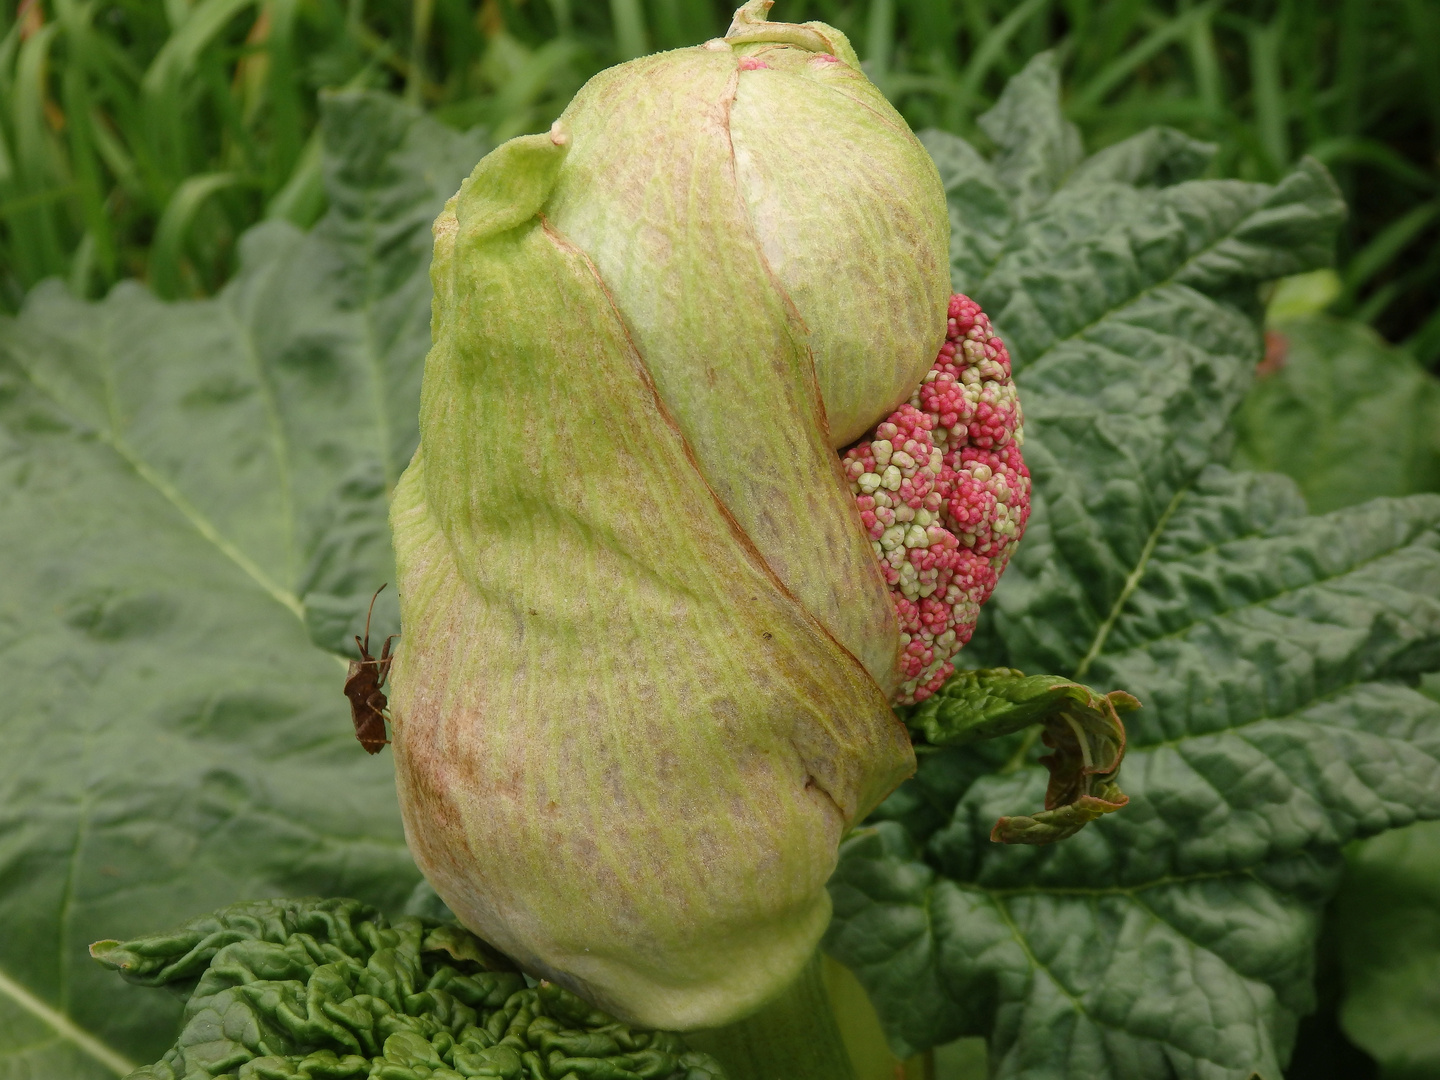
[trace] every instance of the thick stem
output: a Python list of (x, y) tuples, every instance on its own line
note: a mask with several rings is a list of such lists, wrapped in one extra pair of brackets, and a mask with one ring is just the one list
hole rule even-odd
[(930, 1054), (918, 1055), (903, 1062), (894, 1056), (886, 1040), (880, 1019), (858, 979), (840, 963), (827, 956), (822, 959), (822, 972), (832, 1013), (836, 1020), (857, 1080), (934, 1080), (935, 1072)]
[(754, 1016), (726, 1027), (688, 1034), (685, 1038), (694, 1048), (710, 1053), (723, 1065), (729, 1080), (857, 1080), (833, 1014), (822, 973), (819, 953), (809, 962), (797, 982)]

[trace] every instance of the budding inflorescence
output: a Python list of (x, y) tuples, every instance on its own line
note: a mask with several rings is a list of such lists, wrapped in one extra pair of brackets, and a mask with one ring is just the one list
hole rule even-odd
[(991, 594), (1023, 531), (1030, 511), (1030, 477), (1022, 459), (1023, 423), (1006, 349), (977, 303), (957, 294), (951, 297), (946, 341), (918, 390), (866, 438), (845, 452), (843, 462), (861, 516), (890, 589), (901, 626), (901, 682), (895, 701), (906, 705), (929, 697), (955, 670), (950, 660), (973, 634), (980, 607)]

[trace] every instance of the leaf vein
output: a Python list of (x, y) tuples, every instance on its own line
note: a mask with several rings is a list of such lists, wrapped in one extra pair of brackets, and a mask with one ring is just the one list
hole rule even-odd
[(126, 1076), (140, 1067), (95, 1036), (83, 1030), (69, 1017), (51, 1007), (0, 969), (0, 993), (14, 1001), (17, 1005), (47, 1025), (62, 1038), (72, 1043), (89, 1056), (120, 1076)]
[[(1331, 583), (1360, 572), (1417, 545), (1403, 544), (1349, 565), (1336, 573), (1317, 577), (1302, 584), (1280, 590), (1262, 598), (1211, 613), (1205, 617), (1112, 654), (1112, 658), (1146, 650), (1161, 642), (1181, 638), (1198, 627), (1237, 621), (1234, 617), (1309, 589), (1323, 589)], [(1308, 618), (1309, 622), (1319, 622), (1313, 618)]]

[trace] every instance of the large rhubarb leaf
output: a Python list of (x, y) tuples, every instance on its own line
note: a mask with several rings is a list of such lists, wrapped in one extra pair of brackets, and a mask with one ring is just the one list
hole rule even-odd
[[(1370, 327), (1356, 321), (1317, 314), (1338, 292), (1340, 285), (1332, 271), (1318, 271), (1282, 282), (1267, 307), (1266, 356), (1239, 413), (1236, 465), (1277, 470), (1295, 479), (1315, 512), (1358, 504), (1377, 496), (1440, 490), (1440, 383), (1402, 349), (1386, 344)], [(1346, 1035), (1379, 1063), (1385, 1080), (1440, 1075), (1440, 823), (1425, 821), (1350, 845), (1340, 892), (1328, 911), (1320, 940), (1332, 942), (1341, 978), (1332, 996), (1339, 998), (1339, 1020)], [(1312, 1046), (1307, 1057), (1318, 1062), (1325, 1052)]]
[(1039, 802), (1047, 782), (1034, 733), (936, 751), (846, 846), (832, 889), (837, 916), (826, 944), (866, 985), (898, 1053), (972, 1034), (988, 1037), (994, 1077), (1279, 1079), (1299, 1018), (1313, 1007), (1312, 960), (1319, 915), (1339, 880), (1346, 841), (1440, 814), (1440, 706), (1412, 688), (1421, 673), (1440, 667), (1440, 497), (1395, 498), (1313, 518), (1290, 480), (1227, 472), (1234, 417), (1262, 352), (1257, 285), (1325, 262), (1341, 207), (1325, 171), (1308, 162), (1275, 186), (1190, 179), (1205, 166), (1205, 147), (1173, 133), (1152, 131), (1081, 162), (1057, 108), (1054, 65), (1041, 56), (1010, 86), (995, 115), (1024, 106), (1026, 123), (984, 127), (1000, 150), (993, 161), (952, 136), (926, 135), (951, 195), (955, 287), (985, 305), (1016, 361), (1035, 485), (1031, 525), (968, 650), (972, 665), (1048, 672), (1136, 696), (1145, 707), (1127, 716), (1128, 752), (1119, 779), (1130, 804), (1050, 849), (991, 844), (996, 817)]
[(308, 236), (281, 222), (259, 226), (242, 239), (240, 273), (214, 300), (164, 304), (131, 283), (97, 303), (79, 302), (53, 281), (34, 290), (19, 317), (0, 323), (0, 619), (0, 650), (7, 668), (4, 768), (0, 773), (0, 1006), (0, 1075), (96, 1078), (157, 1057), (173, 1038), (179, 1005), (165, 995), (124, 989), (86, 955), (92, 940), (141, 934), (243, 898), (306, 893), (355, 896), (395, 910), (418, 879), (400, 833), (388, 758), (368, 758), (351, 737), (342, 662), (313, 643), (340, 648), (371, 594), (391, 574), (384, 497), (415, 444), (415, 397), (427, 338), (429, 219), (484, 149), (478, 138), (452, 134), (380, 96), (331, 100), (325, 128), (331, 215)]

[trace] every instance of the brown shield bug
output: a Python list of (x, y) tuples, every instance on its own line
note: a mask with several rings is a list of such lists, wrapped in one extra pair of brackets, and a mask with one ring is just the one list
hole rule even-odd
[(391, 641), (398, 635), (392, 635), (386, 638), (379, 658), (372, 657), (368, 652), (369, 628), (375, 600), (385, 587), (384, 583), (372, 597), (367, 615), (364, 640), (358, 634), (355, 638), (361, 659), (350, 661), (343, 692), (350, 702), (356, 738), (368, 754), (377, 754), (388, 742), (384, 714), (389, 702), (382, 690), (393, 659), (390, 652)]

